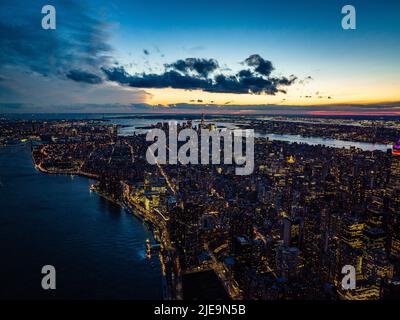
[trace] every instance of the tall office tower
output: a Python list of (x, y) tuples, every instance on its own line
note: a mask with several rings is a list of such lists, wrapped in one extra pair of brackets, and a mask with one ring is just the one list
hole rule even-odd
[(390, 170), (390, 186), (396, 189), (396, 190), (400, 190), (400, 154), (399, 149), (400, 151), (400, 145), (398, 145), (396, 150), (397, 151), (393, 150), (392, 154)]
[(204, 210), (204, 206), (197, 203), (185, 203), (184, 209), (180, 208), (176, 208), (171, 214), (173, 217), (171, 225), (171, 237), (179, 251), (184, 253), (181, 265), (183, 269), (189, 270), (198, 265), (198, 258), (203, 249), (200, 239), (199, 230), (200, 217)]
[(374, 249), (368, 250), (365, 256), (364, 261), (366, 278), (371, 279), (378, 284), (380, 283), (382, 279), (388, 278), (390, 279), (393, 277), (394, 265), (390, 262), (386, 253), (384, 249), (380, 248), (381, 249)]
[(364, 241), (363, 232), (365, 227), (365, 223), (359, 218), (354, 216), (349, 216), (345, 217), (341, 227), (341, 231), (339, 237), (338, 253), (337, 258), (336, 271), (335, 284), (340, 287), (341, 279), (343, 278), (343, 274), (341, 273), (343, 266), (348, 265), (355, 266), (357, 279), (363, 279), (362, 261), (363, 263), (363, 253), (362, 249), (364, 245)]
[(283, 235), (284, 245), (290, 247), (300, 247), (302, 243), (303, 232), (303, 228), (304, 224), (303, 219), (299, 217), (285, 217), (284, 220), (283, 231)]
[(247, 238), (242, 236), (238, 236), (233, 239), (232, 246), (232, 251), (234, 258), (234, 264), (232, 269), (234, 278), (239, 285), (239, 287), (244, 288), (246, 282), (245, 278), (251, 268), (253, 258), (252, 253), (253, 255), (252, 245), (251, 241)]
[(342, 242), (353, 248), (363, 248), (363, 232), (365, 228), (365, 224), (359, 217), (349, 216), (344, 219), (342, 226), (341, 234), (340, 238), (341, 242)]
[[(359, 249), (354, 248), (346, 244), (340, 249), (340, 255), (338, 265), (338, 270), (336, 280), (335, 282), (338, 294), (340, 299), (349, 300), (374, 300), (379, 299), (380, 295), (380, 285), (373, 279), (371, 280), (366, 278), (363, 272), (363, 264), (366, 264), (363, 261), (363, 251)], [(343, 288), (341, 282), (344, 276), (341, 272), (341, 268), (346, 265), (350, 265), (355, 267), (356, 271), (356, 289), (347, 289)]]
[(399, 260), (400, 260), (400, 223), (398, 220), (397, 222), (390, 226), (389, 241), (388, 247), (389, 247), (388, 253), (389, 251), (390, 255)]
[(285, 280), (291, 280), (297, 278), (303, 266), (303, 263), (300, 254), (300, 250), (295, 247), (288, 247), (284, 245), (278, 248), (276, 259), (276, 268), (278, 276), (283, 278)]
[(332, 174), (328, 173), (325, 178), (324, 185), (324, 197), (326, 202), (330, 202), (334, 200), (335, 196), (335, 187), (336, 181), (335, 183), (335, 178)]
[(375, 196), (371, 196), (368, 200), (367, 209), (368, 225), (371, 227), (378, 228), (382, 228), (386, 227), (386, 218), (384, 210), (384, 203), (383, 198), (382, 196), (374, 195)]
[(386, 232), (380, 228), (367, 227), (364, 231), (364, 237), (365, 249), (377, 249), (382, 248), (382, 249), (386, 247)]

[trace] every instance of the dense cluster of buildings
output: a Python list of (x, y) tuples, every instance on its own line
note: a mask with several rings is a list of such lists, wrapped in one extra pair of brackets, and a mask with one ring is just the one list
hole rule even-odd
[[(230, 166), (216, 166), (212, 167), (196, 166), (189, 167), (171, 166), (164, 169), (174, 182), (181, 196), (182, 206), (171, 211), (171, 236), (182, 256), (182, 267), (189, 271), (211, 267), (224, 279), (230, 295), (250, 299), (297, 299), (301, 298), (318, 299), (376, 299), (393, 297), (399, 294), (400, 222), (399, 218), (400, 192), (400, 158), (389, 152), (364, 152), (354, 149), (338, 149), (258, 139), (255, 147), (256, 165), (255, 172), (249, 176), (236, 176)], [(341, 283), (343, 278), (342, 269), (346, 265), (355, 266), (357, 273), (357, 285), (355, 290), (342, 290)]]
[[(31, 134), (47, 142), (32, 148), (35, 165), (44, 172), (82, 174), (99, 179), (96, 189), (125, 206), (137, 211), (142, 218), (149, 221), (154, 227), (160, 250), (170, 298), (194, 297), (193, 292), (189, 292), (194, 280), (205, 283), (209, 280), (214, 293), (223, 292), (235, 299), (400, 299), (400, 156), (388, 152), (332, 148), (257, 138), (255, 142), (255, 170), (250, 176), (236, 176), (234, 166), (228, 164), (204, 165), (150, 165), (146, 160), (146, 150), (149, 144), (143, 135), (119, 136), (114, 125), (85, 122), (56, 122), (46, 125), (42, 123)], [(347, 264), (356, 269), (356, 289), (344, 289), (341, 284), (344, 276), (342, 269)], [(193, 126), (189, 122), (180, 125), (180, 129)], [(213, 278), (218, 278), (220, 288), (216, 288)], [(352, 127), (347, 127), (346, 132), (351, 135)], [(159, 129), (166, 124), (158, 124)]]

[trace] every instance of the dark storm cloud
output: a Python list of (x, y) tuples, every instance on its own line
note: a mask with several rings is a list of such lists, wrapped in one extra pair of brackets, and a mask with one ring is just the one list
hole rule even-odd
[(84, 82), (90, 84), (97, 84), (102, 83), (102, 79), (97, 75), (92, 73), (80, 70), (70, 70), (66, 75), (66, 77), (72, 80), (79, 82)]
[(259, 55), (257, 54), (250, 55), (243, 63), (251, 67), (254, 67), (255, 72), (256, 72), (262, 75), (269, 76), (274, 69), (272, 62), (264, 59)]
[(76, 0), (57, 0), (50, 2), (56, 9), (56, 30), (44, 30), (41, 26), (42, 15), (40, 10), (44, 4), (42, 0), (31, 0), (25, 7), (15, 1), (3, 0), (0, 5), (0, 67), (11, 66), (27, 69), (45, 76), (52, 75), (64, 75), (71, 69), (97, 69), (103, 65), (107, 65), (110, 61), (109, 55), (111, 48), (107, 43), (106, 26), (94, 17), (88, 15), (86, 9)]
[(204, 59), (190, 58), (183, 60), (179, 60), (171, 64), (166, 65), (166, 72), (159, 74), (128, 74), (123, 67), (102, 68), (108, 80), (117, 82), (121, 84), (137, 88), (171, 88), (193, 90), (201, 90), (209, 92), (221, 93), (252, 94), (264, 94), (273, 95), (279, 92), (286, 93), (285, 88), (291, 85), (298, 79), (293, 75), (288, 78), (284, 77), (268, 77), (273, 68), (269, 68), (267, 61), (257, 55), (253, 55), (246, 59), (248, 65), (254, 69), (241, 70), (235, 74), (225, 74), (221, 72), (212, 76), (209, 75), (218, 69), (218, 62), (213, 59)]
[(216, 76), (214, 85), (208, 91), (212, 92), (231, 93), (239, 93), (244, 94), (248, 93), (253, 94), (261, 94), (274, 95), (279, 92), (286, 93), (286, 91), (280, 87), (289, 86), (295, 82), (296, 78), (294, 77), (288, 79), (284, 77), (282, 78), (270, 78), (259, 76), (255, 74), (248, 70), (241, 70), (237, 75), (233, 76), (226, 76), (222, 74)]
[(187, 74), (194, 71), (198, 75), (205, 78), (219, 67), (218, 62), (214, 59), (189, 58), (183, 60), (179, 60), (171, 64), (164, 65), (168, 68)]
[(186, 75), (181, 74), (175, 71), (170, 71), (160, 74), (151, 74), (131, 75), (127, 73), (123, 67), (115, 67), (110, 69), (102, 68), (108, 80), (117, 82), (121, 84), (137, 88), (164, 88), (168, 87), (186, 89), (204, 89), (212, 85), (210, 80), (207, 80)]

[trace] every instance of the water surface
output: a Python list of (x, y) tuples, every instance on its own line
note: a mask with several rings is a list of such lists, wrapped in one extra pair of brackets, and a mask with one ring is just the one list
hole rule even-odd
[[(59, 175), (46, 175), (35, 170), (32, 165), (29, 146), (0, 147), (0, 181), (2, 185), (0, 189), (0, 299), (15, 298), (126, 299), (162, 299), (162, 283), (160, 263), (157, 257), (149, 260), (145, 257), (145, 240), (152, 237), (141, 221), (117, 206), (89, 191), (89, 180), (83, 177)], [(41, 287), (41, 267), (48, 264), (55, 266), (57, 274), (56, 290), (44, 291)]]

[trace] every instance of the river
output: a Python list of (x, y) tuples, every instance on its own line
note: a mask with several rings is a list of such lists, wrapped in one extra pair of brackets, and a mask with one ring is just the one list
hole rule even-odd
[(340, 148), (345, 148), (347, 149), (353, 147), (360, 149), (364, 151), (372, 151), (377, 150), (385, 152), (392, 147), (391, 145), (372, 143), (366, 142), (348, 141), (335, 139), (316, 137), (308, 137), (297, 135), (292, 135), (288, 134), (256, 133), (256, 137), (262, 137), (267, 138), (270, 140), (285, 141), (291, 143), (302, 143), (310, 145), (323, 145), (327, 147)]
[[(29, 146), (0, 147), (0, 278), (0, 299), (16, 298), (55, 299), (162, 299), (162, 279), (160, 262), (157, 257), (149, 259), (145, 258), (145, 240), (153, 237), (141, 221), (114, 204), (89, 191), (90, 180), (83, 177), (59, 175), (48, 175), (38, 172), (32, 165)], [(41, 268), (45, 265), (53, 265), (56, 270), (56, 290), (42, 290), (41, 285)]]
[[(255, 137), (260, 137), (271, 139), (269, 140), (283, 141), (291, 143), (302, 143), (312, 145), (323, 145), (328, 147), (341, 148), (347, 148), (354, 147), (366, 151), (372, 151), (377, 150), (385, 152), (393, 146), (390, 145), (366, 142), (348, 141), (329, 138), (313, 137), (309, 137), (298, 135), (284, 134), (264, 133), (257, 131), (255, 133)], [(137, 134), (146, 133), (148, 129), (143, 129), (144, 127), (148, 127), (159, 122), (167, 122), (170, 120), (152, 118), (154, 119), (126, 119), (110, 118), (111, 122), (121, 126), (119, 129), (119, 135), (126, 136)], [(214, 123), (218, 128), (239, 129), (240, 127), (233, 122), (222, 122), (209, 120), (204, 123)], [(199, 120), (191, 121), (195, 126), (199, 124)], [(184, 122), (186, 120), (179, 120), (178, 123)]]

